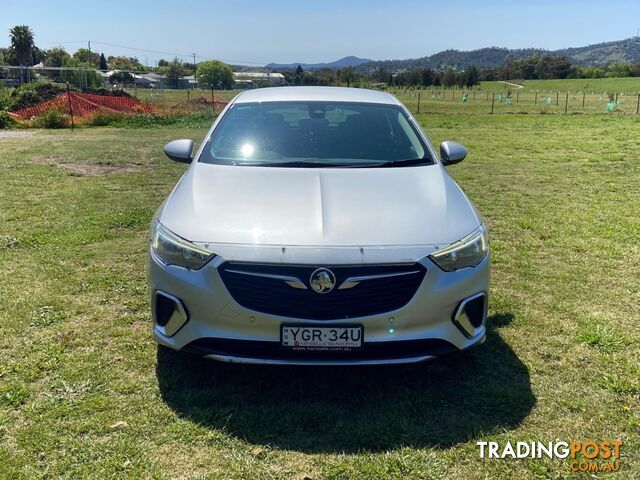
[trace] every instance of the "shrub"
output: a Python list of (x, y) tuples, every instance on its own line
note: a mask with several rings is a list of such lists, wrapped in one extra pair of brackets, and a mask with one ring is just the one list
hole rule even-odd
[(9, 114), (5, 111), (0, 111), (0, 129), (4, 129), (9, 127), (9, 126), (13, 124), (13, 120)]
[(37, 104), (51, 99), (57, 96), (62, 90), (60, 87), (46, 83), (37, 83), (28, 83), (15, 88), (10, 95), (10, 104), (7, 109), (11, 111), (14, 111), (33, 106)]
[(93, 126), (107, 126), (116, 124), (120, 124), (124, 122), (124, 118), (126, 115), (120, 113), (110, 112), (98, 112), (89, 120), (88, 125)]
[(41, 128), (67, 128), (70, 124), (69, 115), (64, 113), (57, 109), (53, 108), (44, 112), (35, 118), (33, 122), (33, 126)]
[(12, 101), (7, 89), (0, 86), (0, 111), (3, 110), (10, 110), (10, 106), (12, 105)]
[[(209, 127), (217, 115), (209, 111), (196, 112), (185, 114), (177, 114), (161, 115), (151, 114), (129, 115), (121, 115), (120, 118), (112, 117), (108, 125), (117, 127), (134, 128), (147, 128), (167, 126), (180, 126), (198, 128), (205, 128)], [(98, 126), (96, 123), (90, 122), (91, 125)]]

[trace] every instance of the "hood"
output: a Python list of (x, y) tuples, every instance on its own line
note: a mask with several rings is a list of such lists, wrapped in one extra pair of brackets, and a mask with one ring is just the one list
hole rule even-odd
[(467, 235), (480, 224), (475, 211), (463, 193), (440, 165), (394, 168), (337, 168), (333, 169), (227, 166), (195, 163), (187, 171), (168, 199), (161, 218), (163, 224), (177, 234), (191, 241), (231, 244), (309, 246), (361, 246), (446, 245)]

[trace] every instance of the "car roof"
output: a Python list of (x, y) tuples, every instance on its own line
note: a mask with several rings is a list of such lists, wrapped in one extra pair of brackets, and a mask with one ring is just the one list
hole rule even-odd
[(287, 101), (310, 101), (333, 102), (349, 102), (383, 104), (389, 104), (398, 105), (399, 101), (395, 97), (388, 93), (375, 90), (356, 88), (337, 87), (293, 86), (288, 86), (286, 87), (280, 87), (262, 88), (245, 91), (237, 96), (234, 103), (270, 102)]

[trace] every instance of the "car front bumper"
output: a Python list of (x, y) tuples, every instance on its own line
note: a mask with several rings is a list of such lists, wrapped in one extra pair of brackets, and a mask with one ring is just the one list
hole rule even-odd
[[(164, 264), (150, 251), (149, 258), (149, 282), (153, 320), (153, 334), (156, 342), (172, 349), (189, 352), (220, 361), (240, 363), (272, 364), (355, 365), (412, 363), (424, 361), (467, 349), (484, 341), (486, 334), (487, 295), (489, 282), (489, 255), (478, 266), (453, 272), (443, 272), (426, 256), (417, 260), (427, 271), (413, 298), (404, 306), (393, 311), (356, 318), (333, 320), (308, 320), (267, 314), (248, 309), (237, 303), (226, 287), (217, 269), (227, 260), (219, 255), (199, 270), (193, 271)], [(364, 345), (360, 351), (335, 353), (319, 352), (291, 352), (280, 347), (280, 326), (284, 323), (315, 326), (328, 326), (349, 323), (362, 325), (364, 329)], [(481, 322), (472, 328), (461, 313), (462, 302), (477, 296), (484, 297)], [(181, 307), (167, 325), (162, 326), (157, 323), (158, 297), (165, 297), (180, 303)]]

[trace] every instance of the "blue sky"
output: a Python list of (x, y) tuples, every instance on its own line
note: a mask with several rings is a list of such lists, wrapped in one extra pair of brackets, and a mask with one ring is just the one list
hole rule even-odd
[[(187, 61), (187, 54), (198, 53), (199, 59), (218, 58), (231, 63), (260, 64), (271, 62), (311, 62), (330, 61), (349, 55), (378, 59), (411, 58), (432, 54), (447, 48), (467, 50), (489, 46), (546, 48), (553, 49), (627, 38), (636, 34), (640, 25), (640, 1), (609, 0), (605, 2), (588, 0), (548, 1), (477, 1), (353, 0), (270, 0), (202, 1), (128, 0), (78, 1), (0, 0), (0, 32), (4, 32), (0, 46), (8, 45), (8, 29), (17, 24), (27, 24), (34, 30), (37, 45), (46, 48), (61, 44), (70, 52), (92, 40), (92, 49), (106, 54), (136, 56), (144, 63), (154, 64), (157, 59), (179, 54)], [(145, 51), (121, 48), (134, 47)]]

